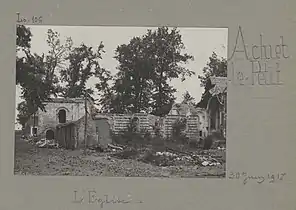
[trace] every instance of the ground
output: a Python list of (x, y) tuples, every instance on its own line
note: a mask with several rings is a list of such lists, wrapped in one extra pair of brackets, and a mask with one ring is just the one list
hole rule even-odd
[(45, 175), (49, 176), (53, 175), (84, 176), (106, 176), (129, 177), (225, 177), (225, 150), (221, 151), (215, 150), (207, 152), (207, 155), (215, 156), (222, 163), (218, 165), (204, 166), (191, 159), (190, 161), (184, 159), (189, 158), (184, 155), (177, 158), (181, 164), (176, 164), (176, 159), (172, 160), (175, 164), (169, 164), (168, 160), (166, 164), (152, 164), (146, 161), (138, 160), (141, 158), (135, 158), (123, 159), (122, 154), (117, 151), (104, 152), (92, 151), (85, 152), (81, 150), (69, 150), (59, 149), (39, 148), (21, 139), (16, 134), (15, 145), (15, 175)]

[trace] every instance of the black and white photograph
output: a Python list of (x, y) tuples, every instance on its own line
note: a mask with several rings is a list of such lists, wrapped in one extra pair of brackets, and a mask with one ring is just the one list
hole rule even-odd
[(161, 26), (155, 27), (73, 26), (31, 25), (16, 25), (16, 82), (14, 175), (52, 176), (87, 176), (120, 177), (213, 178), (225, 178), (226, 172), (227, 78), (227, 44), (228, 32), (227, 28), (190, 28)]

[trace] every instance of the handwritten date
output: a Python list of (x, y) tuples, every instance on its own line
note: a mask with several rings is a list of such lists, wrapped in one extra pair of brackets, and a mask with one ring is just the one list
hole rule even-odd
[(255, 175), (250, 175), (246, 172), (230, 172), (228, 178), (232, 180), (243, 180), (243, 184), (245, 185), (250, 181), (254, 181), (258, 183), (259, 184), (261, 184), (265, 182), (272, 183), (283, 181), (285, 176), (286, 176), (286, 173), (278, 173), (274, 174), (272, 173), (268, 173), (265, 177), (264, 175), (260, 175), (254, 176)]

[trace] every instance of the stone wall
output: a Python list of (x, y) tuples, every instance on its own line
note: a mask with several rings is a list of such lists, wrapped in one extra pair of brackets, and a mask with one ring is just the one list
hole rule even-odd
[[(42, 137), (43, 139), (45, 136), (45, 132), (49, 129), (55, 130), (55, 128), (59, 123), (58, 114), (59, 110), (64, 109), (66, 112), (66, 122), (71, 122), (79, 120), (85, 114), (84, 101), (85, 100), (76, 100), (78, 101), (73, 100), (72, 102), (47, 102), (46, 107), (45, 105), (46, 112), (39, 110), (37, 114), (38, 116), (38, 126), (37, 135)], [(88, 102), (88, 110), (90, 110), (91, 104), (92, 103)]]
[(185, 118), (187, 119), (186, 129), (185, 130), (186, 136), (190, 139), (195, 140), (199, 140), (200, 136), (199, 134), (200, 129), (200, 125), (199, 116), (195, 115), (190, 115), (192, 116), (187, 117), (184, 115), (168, 115), (164, 120), (164, 133), (167, 138), (171, 137), (173, 129), (173, 126), (174, 124), (178, 119)]
[(139, 128), (138, 126), (139, 131), (144, 131), (153, 132), (153, 128), (151, 123), (155, 122), (153, 121), (154, 117), (152, 115), (139, 113), (137, 114), (100, 114), (95, 117), (98, 118), (104, 118), (108, 119), (108, 122), (113, 133), (116, 134), (120, 133), (122, 131), (126, 130), (132, 119), (136, 117), (137, 118), (139, 119)]
[[(126, 129), (130, 122), (133, 117), (137, 117), (139, 120), (139, 131), (145, 131), (150, 132), (151, 135), (155, 135), (154, 128), (155, 126), (159, 126), (160, 130), (160, 134), (164, 137), (170, 137), (172, 133), (173, 125), (176, 120), (182, 117), (187, 117), (184, 115), (169, 115), (163, 118), (148, 114), (143, 114), (139, 113), (139, 114), (100, 114), (95, 117), (98, 118), (104, 118), (108, 119), (108, 122), (113, 133), (117, 134)], [(200, 134), (205, 135), (204, 127), (206, 126), (206, 116), (203, 121), (199, 119), (204, 119), (199, 115), (192, 115), (187, 118), (187, 128), (186, 132), (187, 136), (191, 139), (200, 139)], [(202, 131), (202, 133), (199, 132)]]
[(77, 145), (78, 134), (78, 130), (76, 128), (76, 124), (74, 123), (68, 123), (66, 124), (59, 125), (56, 127), (55, 138), (56, 142), (60, 144), (59, 145), (66, 149), (75, 149)]
[[(79, 120), (61, 124), (57, 125), (56, 130), (56, 139), (61, 145), (66, 147), (66, 149), (70, 149), (85, 148), (85, 142), (87, 147), (90, 147), (98, 145), (98, 137), (96, 133), (95, 121), (92, 118), (88, 113), (87, 118), (86, 131), (85, 128), (85, 116), (82, 116)], [(86, 143), (85, 140), (85, 130), (86, 132)]]
[[(98, 144), (98, 136), (96, 133), (96, 126), (95, 122), (89, 114), (87, 116), (86, 139), (86, 143), (88, 147), (94, 146)], [(77, 145), (78, 148), (81, 148), (85, 146), (84, 138), (85, 128), (85, 115), (78, 120), (77, 125), (78, 134)]]
[(97, 133), (99, 143), (101, 148), (105, 148), (107, 147), (109, 146), (107, 145), (112, 143), (111, 130), (110, 125), (108, 121), (108, 119), (104, 118), (95, 118), (94, 121), (96, 125), (96, 135)]

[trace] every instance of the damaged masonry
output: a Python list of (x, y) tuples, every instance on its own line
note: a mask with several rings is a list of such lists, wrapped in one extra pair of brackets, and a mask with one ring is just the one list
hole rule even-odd
[[(135, 132), (140, 133), (145, 132), (155, 136), (157, 131), (160, 136), (164, 138), (168, 138), (172, 136), (173, 127), (176, 120), (185, 121), (185, 128), (183, 131), (189, 141), (194, 141), (198, 142), (207, 137), (210, 124), (208, 114), (206, 110), (200, 108), (196, 108), (190, 104), (182, 103), (175, 103), (166, 117), (160, 117), (145, 113), (125, 114), (105, 114), (99, 113), (94, 104), (93, 100), (89, 99), (75, 98), (55, 98), (45, 102), (46, 111), (44, 112), (39, 110), (26, 124), (24, 131), (25, 136), (46, 140), (67, 149), (74, 149), (99, 146), (105, 149), (112, 141), (110, 133), (119, 134), (127, 129), (131, 122), (135, 123)], [(217, 126), (216, 120), (214, 125)], [(219, 113), (215, 115), (220, 116)]]
[[(227, 42), (227, 29), (221, 29), (216, 38), (210, 40), (214, 43), (200, 46), (200, 42), (196, 42), (206, 29), (199, 33), (200, 28), (173, 28), (164, 26), (144, 28), (140, 27), (107, 27), (103, 26), (91, 27), (86, 26), (76, 27), (65, 31), (62, 26), (51, 26), (45, 27), (16, 25), (16, 92), (14, 172), (19, 175), (74, 176), (147, 177), (225, 177), (226, 165), (226, 140), (227, 96), (226, 92), (227, 82), (227, 60), (225, 59)], [(209, 36), (217, 30), (208, 30)], [(115, 32), (120, 36), (109, 36)]]
[[(218, 140), (211, 146), (216, 148), (216, 152), (203, 150), (199, 152), (193, 151), (189, 152), (170, 143), (166, 139), (173, 138), (174, 132), (173, 133), (175, 122), (184, 122), (184, 128), (182, 132), (186, 138), (185, 145), (195, 143), (200, 146), (204, 139), (210, 135), (209, 128), (211, 122), (214, 122), (212, 128), (217, 125), (216, 121), (210, 120), (208, 115), (213, 114), (204, 109), (196, 108), (190, 104), (182, 103), (175, 103), (168, 114), (164, 117), (160, 117), (145, 113), (125, 114), (113, 114), (99, 113), (91, 99), (73, 98), (55, 98), (45, 103), (47, 112), (38, 111), (33, 118), (28, 121), (24, 130), (24, 133), (33, 144), (40, 148), (61, 148), (74, 150), (85, 149), (91, 150), (100, 148), (99, 152), (108, 154), (106, 158), (133, 159), (141, 160), (144, 163), (150, 163), (162, 167), (177, 167), (173, 170), (183, 170), (182, 167), (194, 167), (221, 167), (224, 163), (225, 144), (220, 145)], [(149, 134), (153, 140), (150, 142), (153, 147), (139, 147), (137, 143), (127, 147), (128, 144), (116, 141), (119, 136), (125, 134), (131, 124), (135, 126), (133, 132), (140, 136), (137, 141), (141, 142), (145, 135)], [(214, 119), (219, 120), (220, 113), (216, 113)], [(133, 139), (133, 136), (129, 136), (127, 141)], [(204, 175), (201, 169), (199, 176)], [(165, 171), (159, 176), (165, 176)], [(221, 172), (219, 176), (223, 176), (224, 172)], [(217, 152), (223, 155), (216, 155)], [(214, 172), (213, 176), (218, 176)]]

